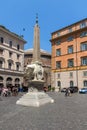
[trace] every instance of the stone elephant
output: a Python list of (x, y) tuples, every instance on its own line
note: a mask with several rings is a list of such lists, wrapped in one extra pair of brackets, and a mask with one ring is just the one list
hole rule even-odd
[(33, 69), (34, 79), (35, 80), (43, 80), (44, 78), (44, 69), (41, 64), (33, 63), (31, 64), (26, 66), (28, 67), (26, 69), (30, 68)]

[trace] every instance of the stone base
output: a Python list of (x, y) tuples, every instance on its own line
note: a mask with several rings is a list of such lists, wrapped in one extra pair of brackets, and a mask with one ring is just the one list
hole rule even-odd
[(29, 106), (38, 107), (47, 103), (54, 103), (54, 100), (47, 94), (43, 92), (28, 92), (28, 93), (22, 96), (16, 103), (17, 104), (25, 106)]
[(55, 92), (59, 92), (59, 88), (55, 88)]

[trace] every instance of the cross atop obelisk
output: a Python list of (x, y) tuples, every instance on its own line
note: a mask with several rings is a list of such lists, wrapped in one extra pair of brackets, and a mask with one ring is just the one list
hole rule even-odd
[(36, 62), (36, 61), (40, 62), (40, 29), (38, 23), (38, 13), (36, 16), (36, 23), (34, 27), (34, 41), (33, 46), (34, 44), (33, 51), (33, 58), (32, 62)]

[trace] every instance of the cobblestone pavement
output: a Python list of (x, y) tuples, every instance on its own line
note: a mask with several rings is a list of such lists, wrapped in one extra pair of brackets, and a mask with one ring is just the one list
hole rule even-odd
[(55, 103), (51, 104), (51, 103), (38, 107), (40, 108), (34, 107), (26, 107), (18, 105), (16, 105), (16, 101), (19, 99), (20, 95), (16, 97), (2, 97), (2, 102), (0, 99), (0, 130), (87, 130), (87, 95), (85, 94), (74, 94), (70, 97), (65, 97), (63, 93), (51, 92), (47, 93), (55, 100)]

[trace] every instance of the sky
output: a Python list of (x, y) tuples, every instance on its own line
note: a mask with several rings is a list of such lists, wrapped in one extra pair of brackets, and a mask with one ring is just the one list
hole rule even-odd
[(38, 22), (40, 29), (40, 48), (48, 52), (51, 52), (51, 43), (50, 41), (51, 37), (51, 33), (62, 28), (72, 24), (81, 20), (85, 18), (87, 18), (87, 0), (0, 0), (0, 25), (2, 25), (4, 26), (12, 32), (13, 32), (19, 35), (24, 35), (24, 40), (28, 41), (27, 42), (24, 47), (25, 50), (32, 48), (33, 48), (34, 29), (34, 27), (36, 20), (36, 15), (38, 12)]

